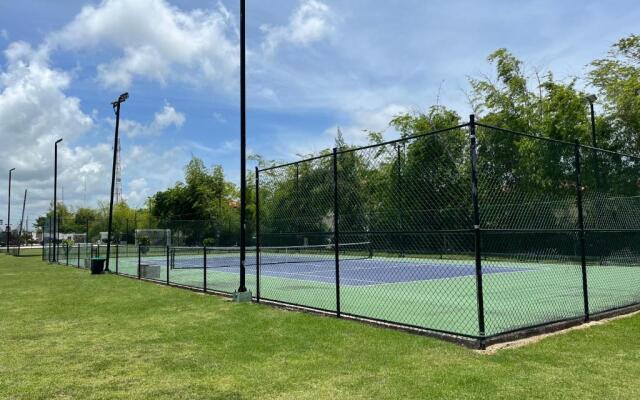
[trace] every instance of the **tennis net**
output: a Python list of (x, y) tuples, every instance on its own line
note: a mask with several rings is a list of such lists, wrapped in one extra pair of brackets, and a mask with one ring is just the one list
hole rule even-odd
[[(335, 244), (322, 245), (282, 246), (260, 247), (260, 265), (279, 264), (304, 263), (335, 262)], [(202, 269), (205, 264), (205, 247), (172, 247), (170, 253), (170, 268), (175, 269)], [(240, 252), (240, 247), (206, 247), (206, 268), (234, 268), (239, 266)], [(347, 243), (339, 245), (340, 258), (344, 260), (355, 260), (373, 258), (371, 242), (361, 242), (359, 243)], [(256, 247), (246, 247), (246, 266), (256, 266)]]

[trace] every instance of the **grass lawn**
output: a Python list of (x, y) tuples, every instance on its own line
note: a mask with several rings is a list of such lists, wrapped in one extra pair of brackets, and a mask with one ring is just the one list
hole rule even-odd
[(442, 341), (343, 320), (287, 311), (252, 304), (236, 305), (224, 299), (112, 276), (91, 277), (87, 271), (48, 265), (35, 258), (16, 258), (0, 254), (0, 399), (73, 399), (77, 398), (166, 399), (489, 399), (640, 398), (637, 373), (640, 369), (640, 316), (618, 320), (608, 324), (552, 337), (533, 345), (488, 356)]

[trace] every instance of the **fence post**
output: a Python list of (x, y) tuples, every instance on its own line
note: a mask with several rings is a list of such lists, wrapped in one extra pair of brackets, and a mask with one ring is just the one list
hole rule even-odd
[(340, 286), (340, 273), (339, 250), (340, 237), (339, 236), (339, 210), (338, 177), (337, 148), (333, 148), (333, 197), (334, 219), (334, 240), (335, 262), (335, 271), (336, 293), (336, 312), (337, 318), (341, 316)]
[(81, 244), (79, 243), (78, 242), (77, 259), (77, 267), (80, 268), (80, 256)]
[(119, 273), (119, 244), (116, 243), (115, 248), (115, 274), (118, 275)]
[(581, 268), (582, 276), (583, 296), (585, 319), (586, 323), (590, 320), (590, 316), (588, 292), (587, 270), (586, 259), (585, 232), (584, 224), (583, 201), (581, 177), (581, 167), (580, 146), (577, 139), (575, 142), (575, 157), (576, 179), (576, 192), (577, 196), (578, 218), (579, 237), (581, 253)]
[(141, 247), (139, 244), (138, 249), (138, 262), (137, 271), (138, 279), (141, 279)]
[(170, 246), (166, 246), (166, 284), (169, 285), (170, 285), (170, 271), (169, 273), (170, 267)]
[(68, 242), (66, 245), (66, 250), (65, 248), (66, 254), (66, 266), (69, 266), (69, 257), (70, 249), (70, 245)]
[(258, 167), (255, 168), (256, 184), (255, 200), (256, 214), (256, 276), (256, 299), (257, 303), (260, 303), (260, 244), (261, 246), (260, 237), (260, 198), (259, 194), (260, 190), (259, 179), (259, 169)]
[(203, 246), (203, 292), (206, 293), (207, 291), (207, 250), (206, 246), (207, 245)]
[(473, 205), (473, 209), (475, 245), (475, 266), (477, 298), (478, 320), (479, 336), (481, 339), (481, 346), (484, 346), (483, 339), (486, 333), (485, 326), (485, 319), (483, 285), (483, 278), (481, 254), (481, 237), (480, 216), (479, 201), (477, 167), (478, 158), (475, 115), (471, 115), (469, 126), (470, 139), (471, 161), (472, 199)]
[[(397, 174), (396, 178), (397, 182), (396, 187), (398, 189), (397, 193), (397, 204), (398, 218), (397, 223), (399, 227), (396, 231), (401, 232), (404, 227), (404, 198), (403, 193), (402, 170), (402, 166), (400, 142), (396, 144), (397, 156), (396, 170)], [(399, 242), (400, 258), (405, 256), (404, 246), (404, 242), (405, 236), (399, 233)]]

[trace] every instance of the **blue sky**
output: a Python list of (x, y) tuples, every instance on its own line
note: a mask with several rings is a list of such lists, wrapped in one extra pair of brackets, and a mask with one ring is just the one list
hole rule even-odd
[[(124, 90), (132, 94), (122, 110), (122, 159), (125, 196), (132, 206), (142, 205), (148, 196), (171, 185), (182, 177), (182, 166), (195, 154), (209, 165), (222, 164), (232, 181), (239, 180), (238, 1), (148, 0), (63, 1), (23, 0), (0, 3), (0, 141), (3, 150), (0, 159), (0, 219), (5, 219), (7, 176), (3, 171), (16, 167), (12, 199), (13, 221), (17, 222), (23, 188), (31, 190), (27, 213), (32, 220), (46, 209), (52, 197), (53, 141), (64, 136), (60, 157), (60, 195), (72, 208), (108, 201), (113, 114), (110, 104)], [(407, 111), (422, 110), (438, 101), (466, 115), (471, 111), (465, 96), (468, 77), (492, 73), (485, 59), (495, 48), (506, 47), (524, 61), (528, 72), (551, 70), (561, 80), (584, 75), (589, 61), (604, 56), (613, 41), (637, 31), (640, 7), (635, 1), (546, 1), (302, 0), (247, 0), (248, 26), (248, 141), (250, 150), (271, 159), (288, 161), (331, 145), (338, 125), (350, 142), (359, 143), (366, 139), (363, 129), (384, 130), (389, 138), (396, 133), (386, 127), (391, 116)]]

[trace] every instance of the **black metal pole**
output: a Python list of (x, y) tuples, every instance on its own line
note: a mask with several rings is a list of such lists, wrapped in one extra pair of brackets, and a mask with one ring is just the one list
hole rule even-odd
[(475, 258), (477, 299), (478, 319), (479, 337), (483, 338), (486, 332), (485, 327), (485, 323), (483, 289), (483, 277), (481, 255), (481, 237), (480, 216), (477, 169), (478, 156), (477, 149), (477, 139), (476, 132), (475, 115), (471, 115), (469, 127), (470, 135), (471, 165), (472, 195), (474, 222), (475, 250)]
[(54, 144), (54, 190), (53, 213), (53, 255), (52, 262), (56, 263), (57, 259), (57, 233), (59, 228), (57, 224), (58, 224), (57, 213), (57, 174), (58, 144), (63, 140), (62, 138), (57, 140)]
[(11, 192), (12, 172), (16, 169), (12, 167), (9, 171), (8, 195), (8, 213), (7, 217), (6, 236), (6, 253), (8, 256), (9, 252), (9, 246), (11, 233), (10, 230), (10, 214), (11, 208), (10, 210), (11, 200)]
[(398, 209), (398, 224), (399, 242), (400, 258), (405, 256), (404, 246), (403, 242), (405, 238), (400, 232), (404, 229), (404, 198), (403, 194), (402, 173), (402, 156), (400, 147), (400, 143), (396, 144), (397, 150), (397, 187), (398, 191), (397, 195)]
[(23, 201), (23, 204), (21, 217), (19, 230), (17, 248), (17, 253), (18, 257), (20, 255), (20, 251), (22, 235), (24, 218), (26, 204), (27, 194), (27, 189), (25, 189)]
[(141, 279), (141, 247), (142, 246), (138, 245), (138, 256), (137, 271), (138, 279)]
[(589, 302), (588, 291), (588, 281), (586, 259), (585, 229), (584, 225), (583, 202), (583, 191), (581, 179), (581, 165), (580, 146), (578, 140), (575, 141), (575, 157), (576, 179), (576, 192), (577, 196), (578, 218), (579, 237), (581, 252), (581, 270), (582, 274), (583, 296), (585, 319), (585, 323), (590, 320)]
[(207, 245), (203, 246), (203, 292), (207, 293), (207, 250), (206, 246)]
[(116, 259), (115, 266), (115, 274), (118, 275), (119, 273), (119, 244), (116, 244), (115, 247), (115, 261)]
[(259, 304), (260, 300), (260, 251), (261, 247), (260, 234), (260, 190), (259, 171), (258, 167), (255, 168), (256, 184), (256, 189), (255, 199), (256, 203), (255, 207), (256, 211), (256, 270), (256, 300)]
[(113, 206), (114, 198), (115, 176), (116, 172), (117, 156), (118, 137), (119, 131), (119, 120), (121, 104), (120, 102), (116, 102), (116, 116), (115, 135), (113, 151), (112, 171), (110, 195), (110, 202), (108, 220), (107, 250), (106, 259), (106, 271), (109, 271), (110, 249), (112, 230)]
[(48, 262), (52, 264), (52, 254), (53, 248), (52, 244), (53, 226), (53, 221), (52, 217), (49, 217), (49, 222), (48, 226), (49, 228), (49, 232), (48, 239), (49, 237), (48, 246)]
[(595, 112), (594, 105), (593, 101), (589, 101), (590, 106), (591, 118), (591, 125), (592, 145), (593, 147), (597, 147), (596, 129)]
[(340, 287), (340, 250), (339, 246), (340, 242), (339, 229), (339, 202), (338, 171), (337, 152), (337, 148), (333, 148), (333, 197), (334, 219), (334, 245), (335, 267), (336, 297), (336, 316), (340, 318), (341, 314)]
[(169, 285), (170, 285), (170, 248), (169, 246), (166, 246), (166, 284)]
[(112, 103), (116, 116), (113, 152), (112, 171), (110, 195), (110, 201), (108, 221), (106, 265), (106, 271), (109, 271), (110, 253), (110, 247), (112, 239), (112, 228), (113, 216), (114, 198), (115, 182), (117, 158), (119, 143), (119, 127), (121, 104), (128, 99), (128, 93), (123, 93), (118, 99)]
[(246, 272), (245, 268), (246, 254), (246, 26), (245, 22), (246, 18), (246, 9), (245, 0), (240, 0), (240, 92), (241, 104), (240, 108), (241, 120), (241, 152), (240, 156), (241, 160), (240, 205), (240, 282), (238, 292), (246, 292)]
[[(300, 196), (299, 185), (299, 163), (296, 163), (295, 166), (296, 170), (295, 181), (295, 214), (296, 212), (295, 219), (295, 223), (296, 233), (302, 232), (303, 227), (301, 226), (300, 221), (302, 213), (301, 212)], [(304, 244), (304, 238), (302, 243), (297, 244)], [(295, 238), (298, 240), (298, 237)]]

